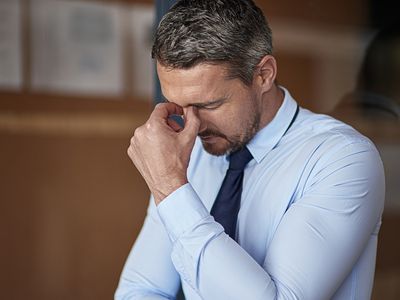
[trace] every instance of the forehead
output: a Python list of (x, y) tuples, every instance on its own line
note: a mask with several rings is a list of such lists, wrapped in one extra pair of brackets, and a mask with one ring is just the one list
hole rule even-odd
[(227, 92), (233, 88), (237, 84), (235, 79), (227, 79), (227, 68), (223, 65), (200, 64), (188, 69), (174, 69), (163, 66), (157, 62), (157, 70), (160, 81), (163, 94), (170, 102), (174, 102), (184, 107), (193, 103), (200, 103), (214, 100), (219, 97), (224, 97)]

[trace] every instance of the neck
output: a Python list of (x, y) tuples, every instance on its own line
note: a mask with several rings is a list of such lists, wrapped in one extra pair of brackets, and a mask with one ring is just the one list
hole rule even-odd
[(262, 111), (260, 121), (260, 129), (263, 128), (269, 124), (273, 119), (276, 115), (283, 102), (284, 98), (284, 94), (283, 90), (279, 88), (275, 83), (271, 88), (271, 90), (264, 94), (263, 97), (261, 105), (262, 105), (261, 110)]

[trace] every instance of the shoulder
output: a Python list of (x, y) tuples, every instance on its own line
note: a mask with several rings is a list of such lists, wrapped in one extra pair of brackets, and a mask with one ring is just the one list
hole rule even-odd
[(308, 178), (308, 184), (318, 182), (324, 178), (335, 178), (338, 182), (344, 177), (365, 178), (384, 178), (383, 165), (378, 151), (372, 141), (350, 126), (329, 116), (320, 114), (315, 114), (303, 109), (295, 129), (290, 132), (290, 139), (293, 144), (295, 155), (298, 159), (304, 159), (303, 166), (305, 174)]
[(299, 152), (304, 151), (308, 154), (300, 157), (309, 159), (304, 165), (301, 182), (303, 182), (299, 201), (304, 204), (322, 206), (333, 211), (345, 211), (350, 207), (361, 207), (371, 214), (371, 219), (376, 220), (383, 208), (385, 189), (385, 179), (383, 165), (378, 151), (373, 142), (350, 126), (329, 116), (310, 113), (303, 121), (303, 137), (305, 141)]
[(292, 138), (296, 138), (301, 144), (314, 146), (327, 153), (332, 153), (344, 148), (353, 149), (357, 152), (357, 148), (363, 149), (374, 152), (379, 155), (373, 142), (368, 138), (360, 133), (349, 125), (330, 116), (322, 114), (316, 114), (302, 108), (296, 128), (291, 132)]

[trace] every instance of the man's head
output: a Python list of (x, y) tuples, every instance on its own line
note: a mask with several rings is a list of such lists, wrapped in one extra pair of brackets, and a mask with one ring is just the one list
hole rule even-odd
[(177, 2), (163, 18), (157, 30), (152, 55), (157, 61), (157, 69), (163, 93), (167, 100), (183, 107), (193, 106), (198, 108), (198, 113), (201, 123), (199, 135), (202, 140), (205, 150), (214, 155), (220, 155), (234, 151), (246, 145), (271, 116), (266, 116), (266, 108), (271, 108), (272, 104), (266, 102), (263, 95), (273, 89), (276, 72), (276, 61), (271, 55), (272, 50), (271, 31), (260, 9), (251, 0), (182, 0)]
[(182, 0), (177, 2), (163, 18), (157, 30), (151, 56), (164, 66), (172, 68), (187, 69), (201, 63), (216, 64), (226, 64), (228, 68), (228, 74), (230, 78), (238, 78), (248, 85), (252, 83), (255, 68), (264, 56), (272, 54), (272, 37), (270, 29), (261, 10), (250, 0)]

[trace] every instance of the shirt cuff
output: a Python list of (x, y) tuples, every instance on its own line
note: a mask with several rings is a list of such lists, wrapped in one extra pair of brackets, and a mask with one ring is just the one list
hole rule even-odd
[(173, 242), (174, 242), (181, 236), (192, 229), (204, 219), (211, 216), (208, 211), (189, 182), (175, 191), (163, 200), (157, 207), (159, 215)]

